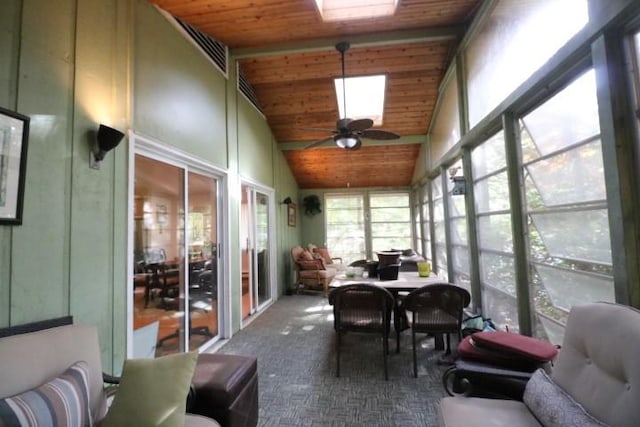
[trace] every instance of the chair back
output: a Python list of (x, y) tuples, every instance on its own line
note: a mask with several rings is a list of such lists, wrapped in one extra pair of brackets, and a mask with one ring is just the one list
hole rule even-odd
[(298, 268), (300, 267), (299, 262), (306, 260), (313, 261), (313, 257), (309, 254), (311, 253), (307, 251), (302, 247), (300, 246), (295, 246), (291, 248), (291, 257), (295, 267)]
[(563, 343), (552, 372), (552, 379), (576, 401), (580, 403), (590, 414), (608, 425), (617, 426), (636, 426), (640, 417), (640, 366), (638, 362), (640, 354), (640, 311), (631, 307), (612, 303), (599, 302), (595, 303), (573, 306), (567, 321)]
[(453, 332), (457, 331), (461, 328), (464, 307), (468, 306), (470, 302), (470, 295), (467, 290), (457, 285), (445, 283), (426, 285), (409, 293), (404, 300), (403, 304), (405, 309), (413, 313), (413, 328), (419, 330), (427, 330), (430, 332)]
[(305, 249), (300, 246), (295, 246), (291, 248), (291, 255), (293, 260), (296, 261), (300, 258), (300, 256), (304, 253)]
[(363, 332), (388, 331), (390, 327), (391, 311), (394, 304), (394, 299), (391, 293), (383, 288), (372, 284), (361, 283), (342, 286), (334, 289), (329, 295), (329, 303), (334, 305), (335, 325), (337, 329)]

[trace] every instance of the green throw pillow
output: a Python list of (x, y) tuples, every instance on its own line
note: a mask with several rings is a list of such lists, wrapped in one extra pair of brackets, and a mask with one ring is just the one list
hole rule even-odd
[(101, 426), (106, 427), (148, 426), (181, 427), (185, 426), (185, 419), (186, 401), (198, 356), (197, 352), (175, 354), (154, 359), (129, 359), (125, 361), (120, 384), (111, 406)]

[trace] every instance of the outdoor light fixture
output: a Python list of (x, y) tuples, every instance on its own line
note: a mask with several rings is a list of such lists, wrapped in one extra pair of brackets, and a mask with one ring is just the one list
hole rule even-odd
[(359, 139), (353, 136), (335, 136), (334, 140), (338, 147), (348, 149), (352, 149), (357, 148), (360, 144), (360, 143)]
[(290, 197), (286, 197), (282, 202), (282, 204), (284, 204), (288, 205), (293, 203), (291, 198)]
[(104, 158), (107, 152), (115, 148), (124, 137), (124, 133), (105, 125), (100, 124), (97, 134), (96, 139), (93, 144), (90, 156), (90, 167), (94, 169), (100, 169), (100, 163)]

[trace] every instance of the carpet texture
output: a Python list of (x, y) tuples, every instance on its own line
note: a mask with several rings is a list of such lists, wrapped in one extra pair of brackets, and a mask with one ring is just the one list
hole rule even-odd
[(395, 338), (389, 340), (390, 353), (388, 357), (389, 381), (384, 380), (382, 348), (381, 338), (375, 335), (348, 333), (342, 337), (341, 378), (336, 378), (336, 338), (333, 326), (332, 308), (322, 296), (294, 295), (282, 297), (220, 349), (219, 353), (254, 355), (258, 358), (260, 413), (259, 426), (437, 426), (436, 406), (439, 399), (445, 395), (440, 379), (447, 366), (437, 363), (444, 352), (434, 350), (433, 339), (420, 334), (418, 354), (418, 378), (413, 377), (411, 341), (411, 330), (402, 333), (400, 354), (395, 353)]

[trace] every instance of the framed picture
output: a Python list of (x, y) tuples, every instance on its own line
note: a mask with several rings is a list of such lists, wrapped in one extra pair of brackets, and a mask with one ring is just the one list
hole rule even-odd
[(27, 150), (30, 118), (0, 107), (0, 224), (7, 224), (18, 225), (22, 224), (22, 213), (25, 181)]
[(296, 225), (296, 205), (292, 203), (291, 203), (287, 205), (287, 210), (288, 226), (295, 227)]

